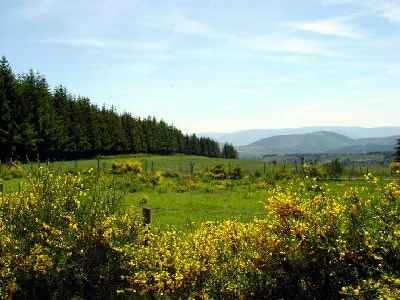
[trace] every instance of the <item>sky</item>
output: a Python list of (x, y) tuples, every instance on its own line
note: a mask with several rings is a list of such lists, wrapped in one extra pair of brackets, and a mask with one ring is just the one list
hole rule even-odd
[(400, 0), (241, 0), (95, 0), (0, 0), (0, 55), (5, 55), (16, 72), (21, 73), (32, 69), (44, 74), (52, 88), (62, 83), (73, 94), (89, 97), (96, 104), (114, 105), (120, 112), (128, 111), (137, 116), (155, 116), (173, 124), (185, 132), (229, 132), (243, 129), (262, 128), (282, 128), (308, 126), (400, 126)]

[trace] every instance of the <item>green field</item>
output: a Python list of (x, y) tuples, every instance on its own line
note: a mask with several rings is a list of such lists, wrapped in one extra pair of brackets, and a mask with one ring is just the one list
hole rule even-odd
[[(261, 161), (211, 159), (193, 156), (164, 156), (132, 155), (66, 162), (20, 164), (1, 167), (3, 193), (0, 198), (0, 299), (14, 294), (16, 299), (57, 299), (61, 295), (77, 299), (90, 299), (94, 291), (102, 299), (182, 299), (190, 298), (207, 299), (292, 299), (301, 294), (301, 299), (360, 299), (399, 299), (400, 231), (400, 187), (397, 175), (390, 178), (366, 174), (353, 178), (341, 170), (333, 181), (331, 170), (322, 165), (265, 164)], [(143, 212), (151, 210), (151, 226), (147, 222)]]
[[(34, 172), (39, 166), (48, 168), (59, 173), (84, 173), (91, 169), (100, 171), (113, 184), (113, 188), (122, 193), (121, 210), (133, 208), (140, 214), (143, 207), (151, 208), (152, 212), (152, 223), (163, 230), (171, 226), (179, 230), (188, 231), (205, 221), (217, 221), (231, 219), (248, 222), (256, 218), (262, 218), (265, 214), (264, 201), (269, 191), (273, 186), (276, 179), (285, 181), (288, 174), (294, 177), (302, 178), (303, 174), (292, 165), (275, 164), (254, 160), (227, 160), (219, 158), (210, 158), (182, 155), (167, 156), (147, 155), (119, 155), (87, 160), (54, 162), (50, 163), (33, 163), (21, 165), (25, 175)], [(158, 183), (154, 186), (140, 182), (128, 174), (121, 175), (110, 172), (113, 164), (126, 162), (134, 160), (142, 164), (144, 174), (158, 171), (176, 175), (176, 177), (161, 177)], [(204, 175), (208, 170), (212, 170), (217, 165), (222, 165), (228, 174), (236, 168), (242, 169), (242, 178), (238, 180), (204, 180)], [(23, 188), (23, 183), (27, 178), (14, 178), (3, 182), (5, 192), (17, 191)], [(326, 183), (332, 190), (343, 190), (351, 186), (364, 183), (330, 181)], [(188, 187), (188, 183), (194, 185), (194, 187)]]

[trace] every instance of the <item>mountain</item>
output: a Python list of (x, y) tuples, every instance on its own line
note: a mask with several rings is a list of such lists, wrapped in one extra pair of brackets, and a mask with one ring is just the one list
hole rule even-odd
[(229, 133), (215, 133), (211, 132), (207, 133), (201, 133), (198, 135), (211, 137), (221, 143), (229, 142), (237, 146), (242, 146), (251, 144), (259, 140), (279, 135), (285, 135), (304, 134), (322, 131), (329, 131), (349, 137), (353, 139), (374, 138), (378, 138), (399, 135), (400, 133), (400, 127), (377, 127), (373, 128), (357, 127), (323, 126), (325, 127), (308, 127), (294, 128), (272, 129), (259, 129), (245, 130)]
[(277, 154), (281, 155), (286, 154), (336, 153), (362, 153), (375, 152), (392, 151), (399, 136), (395, 136), (378, 138), (370, 138), (354, 139), (338, 133), (327, 131), (320, 131), (316, 132), (303, 134), (281, 135), (271, 137), (259, 140), (246, 146), (237, 147), (241, 158), (250, 157), (258, 157), (270, 154)]

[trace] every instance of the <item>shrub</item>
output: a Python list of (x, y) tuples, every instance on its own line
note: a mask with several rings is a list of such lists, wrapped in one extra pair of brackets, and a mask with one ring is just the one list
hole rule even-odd
[(22, 166), (19, 164), (17, 164), (13, 163), (15, 164), (5, 165), (0, 165), (0, 177), (6, 180), (17, 178), (21, 178), (24, 176), (24, 172)]
[(324, 165), (325, 172), (326, 172), (328, 176), (335, 177), (336, 177), (340, 176), (343, 172), (344, 170), (342, 165), (339, 161), (339, 160), (336, 159)]
[(112, 172), (115, 174), (122, 174), (126, 173), (139, 174), (143, 173), (143, 167), (141, 163), (136, 161), (128, 161), (130, 162), (116, 163), (116, 162), (112, 164)]
[(391, 172), (396, 174), (400, 174), (400, 162), (393, 162), (392, 164), (391, 162), (390, 169), (391, 167)]
[(208, 173), (207, 175), (213, 179), (216, 180), (223, 180), (227, 178), (227, 174), (225, 170), (223, 165), (217, 165), (211, 169)]
[(135, 215), (128, 212), (115, 215), (116, 199), (112, 199), (113, 194), (106, 190), (94, 192), (95, 177), (89, 176), (57, 175), (41, 168), (36, 177), (29, 177), (30, 183), (22, 192), (4, 195), (0, 207), (0, 252), (0, 297), (47, 299), (80, 297), (87, 298), (97, 295), (108, 298), (114, 290), (109, 290), (116, 285), (121, 285), (123, 281), (120, 276), (125, 273), (120, 266), (127, 258), (121, 248), (136, 240), (140, 228)]
[(162, 177), (167, 178), (178, 178), (180, 177), (179, 173), (175, 172), (176, 171), (167, 170), (163, 172), (162, 173)]
[[(117, 296), (138, 298), (205, 299), (307, 299), (373, 298), (397, 299), (399, 295), (400, 244), (400, 185), (395, 182), (384, 183), (368, 173), (368, 186), (353, 186), (343, 192), (331, 190), (320, 184), (317, 189), (309, 189), (308, 184), (298, 180), (286, 182), (271, 189), (265, 201), (266, 214), (263, 219), (245, 223), (234, 220), (219, 222), (204, 222), (185, 234), (172, 230), (160, 231), (152, 227), (140, 225), (135, 214), (118, 210), (120, 198), (115, 199), (113, 190), (98, 188), (108, 179), (91, 175), (79, 176), (67, 175), (59, 176), (41, 168), (36, 177), (29, 177), (30, 185), (21, 192), (4, 195), (0, 208), (0, 298), (112, 298)], [(217, 185), (225, 185), (234, 181), (217, 181)]]
[(243, 177), (242, 173), (243, 173), (241, 168), (239, 167), (235, 167), (229, 174), (229, 178), (231, 179), (238, 180), (242, 178)]
[(306, 163), (303, 165), (303, 169), (304, 175), (309, 177), (310, 178), (320, 178), (325, 176), (324, 172), (315, 164), (310, 164)]

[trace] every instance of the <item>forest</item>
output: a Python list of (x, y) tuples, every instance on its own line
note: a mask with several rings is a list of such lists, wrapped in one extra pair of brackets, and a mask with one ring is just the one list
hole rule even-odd
[(44, 76), (31, 70), (25, 74), (15, 74), (6, 58), (2, 57), (0, 61), (0, 157), (1, 161), (13, 161), (74, 159), (102, 155), (130, 153), (169, 154), (179, 153), (214, 157), (237, 158), (237, 153), (232, 145), (226, 144), (221, 148), (217, 142), (209, 138), (187, 135), (172, 125), (152, 117), (142, 118), (133, 116), (130, 112), (118, 113), (115, 107), (98, 106), (86, 97), (74, 96), (63, 86), (58, 86), (52, 91)]

